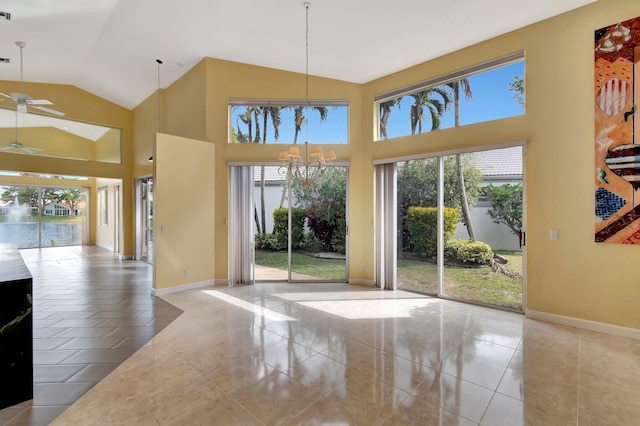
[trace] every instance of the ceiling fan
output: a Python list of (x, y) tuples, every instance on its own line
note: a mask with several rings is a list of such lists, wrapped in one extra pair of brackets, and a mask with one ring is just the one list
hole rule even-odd
[(16, 140), (17, 141), (11, 141), (7, 146), (0, 148), (0, 151), (8, 151), (6, 150), (16, 149), (21, 150), (29, 154), (33, 154), (37, 151), (42, 151), (42, 149), (33, 147), (28, 147), (23, 145), (23, 144)]
[(0, 92), (1, 95), (9, 99), (17, 104), (17, 112), (28, 113), (27, 106), (52, 114), (59, 116), (64, 116), (65, 113), (49, 108), (41, 106), (44, 105), (53, 105), (53, 103), (47, 100), (41, 99), (34, 99), (30, 96), (24, 93), (23, 68), (23, 48), (26, 47), (26, 42), (20, 41), (16, 41), (15, 43), (20, 49), (20, 92), (16, 93), (11, 93), (10, 95)]
[(42, 149), (40, 148), (24, 146), (21, 142), (18, 141), (18, 112), (16, 111), (15, 139), (13, 141), (9, 142), (7, 146), (0, 147), (0, 151), (6, 151), (14, 149), (16, 150), (20, 150), (26, 153), (31, 154), (35, 153), (37, 151), (42, 151)]

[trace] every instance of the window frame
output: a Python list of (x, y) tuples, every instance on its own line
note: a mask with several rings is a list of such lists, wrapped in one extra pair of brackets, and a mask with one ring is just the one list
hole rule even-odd
[(520, 50), (515, 52), (496, 58), (473, 65), (415, 83), (385, 92), (379, 94), (374, 96), (374, 141), (377, 142), (388, 140), (380, 138), (380, 103), (418, 92), (427, 89), (444, 85), (448, 83), (466, 78), (470, 76), (490, 71), (505, 66), (520, 62), (526, 59), (524, 50)]
[[(313, 142), (314, 145), (349, 145), (350, 122), (350, 103), (349, 99), (316, 99), (312, 100), (272, 99), (246, 98), (229, 98), (228, 103), (228, 130), (227, 143), (232, 144), (232, 133), (231, 129), (233, 125), (232, 120), (232, 111), (234, 107), (299, 107), (346, 107), (346, 138), (344, 143), (317, 142)], [(277, 141), (275, 142), (267, 142), (267, 145), (286, 144), (292, 144), (294, 141), (283, 142)]]

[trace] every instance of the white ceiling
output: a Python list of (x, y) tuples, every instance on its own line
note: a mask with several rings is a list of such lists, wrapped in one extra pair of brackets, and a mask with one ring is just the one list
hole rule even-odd
[[(305, 72), (305, 9), (301, 0), (4, 0), (0, 4), (0, 11), (12, 13), (11, 21), (0, 20), (0, 57), (11, 58), (10, 64), (0, 63), (0, 80), (19, 80), (19, 49), (13, 42), (25, 41), (27, 45), (24, 51), (24, 81), (66, 84), (73, 85), (128, 108), (133, 108), (156, 90), (158, 83), (157, 57), (165, 62), (160, 68), (160, 87), (167, 87), (204, 57), (212, 57), (299, 72)], [(590, 3), (597, 0), (312, 0), (309, 15), (309, 74), (363, 83), (507, 32)], [(37, 93), (28, 93), (37, 99)]]

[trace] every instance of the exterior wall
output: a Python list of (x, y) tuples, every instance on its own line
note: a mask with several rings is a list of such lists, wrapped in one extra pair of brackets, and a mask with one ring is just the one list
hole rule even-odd
[[(471, 216), (477, 240), (487, 243), (494, 251), (520, 251), (518, 239), (507, 226), (500, 224), (495, 224), (487, 212), (492, 207), (486, 202), (479, 202), (471, 212)], [(456, 233), (452, 238), (461, 239), (468, 239), (469, 237), (467, 230), (464, 224), (460, 222), (457, 225)]]

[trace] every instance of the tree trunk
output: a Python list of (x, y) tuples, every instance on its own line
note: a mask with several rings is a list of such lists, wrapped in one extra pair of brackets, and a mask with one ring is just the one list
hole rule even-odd
[[(469, 239), (476, 242), (476, 239), (470, 214), (466, 193), (466, 187), (464, 179), (464, 174), (461, 154), (457, 154), (456, 159), (457, 173), (460, 190), (460, 197), (463, 220), (469, 235)], [(456, 82), (453, 87), (454, 101), (454, 121), (455, 127), (459, 127), (460, 82)]]
[(260, 222), (257, 210), (257, 208), (254, 204), (254, 218), (256, 225), (256, 229), (257, 227), (258, 234), (262, 233), (261, 230)]
[(476, 242), (476, 239), (470, 214), (466, 193), (466, 187), (464, 181), (464, 174), (462, 162), (462, 158), (461, 154), (456, 154), (456, 162), (458, 179), (460, 183), (460, 197), (463, 219), (469, 235), (469, 239)]
[(261, 166), (261, 217), (263, 228), (262, 233), (266, 233), (266, 218), (265, 195), (265, 166)]

